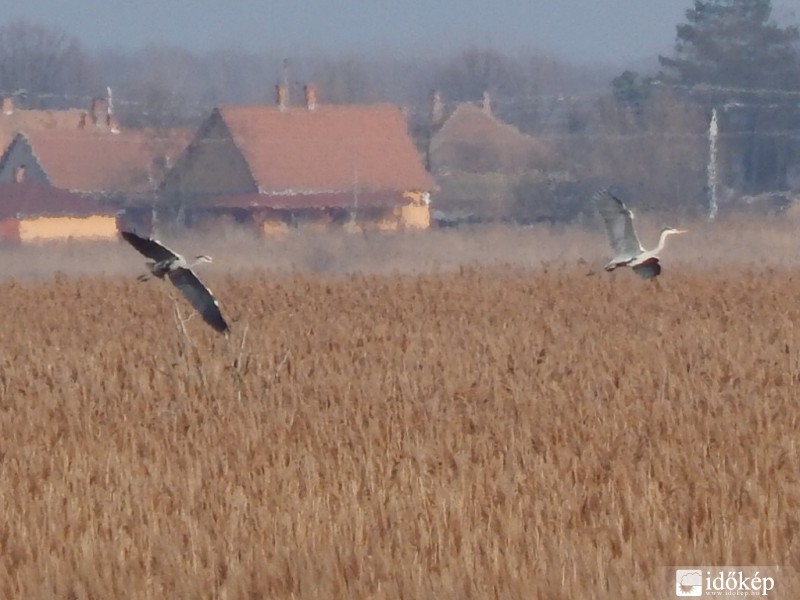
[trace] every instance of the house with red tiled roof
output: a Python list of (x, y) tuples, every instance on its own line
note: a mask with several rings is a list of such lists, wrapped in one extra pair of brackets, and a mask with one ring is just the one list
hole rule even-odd
[[(94, 234), (85, 233), (90, 237), (107, 237), (108, 213), (122, 205), (143, 204), (152, 207), (164, 175), (189, 142), (191, 134), (188, 130), (120, 130), (115, 124), (105, 102), (95, 101), (91, 113), (68, 111), (24, 111), (40, 114), (41, 122), (32, 121), (29, 114), (14, 125), (26, 128), (15, 134), (0, 158), (0, 184), (37, 183), (35, 203), (39, 206), (47, 206), (51, 213), (66, 196), (63, 192), (84, 195), (116, 208), (99, 209), (103, 205), (95, 202), (90, 205), (98, 207), (97, 219), (90, 221), (83, 217), (82, 225), (96, 224), (98, 228)], [(59, 232), (55, 226), (46, 228), (52, 238), (75, 237), (75, 221)], [(28, 222), (34, 213), (27, 210)], [(30, 192), (19, 198), (31, 198)], [(66, 224), (63, 218), (56, 223)]]
[(168, 135), (143, 130), (123, 131), (113, 134), (88, 130), (66, 130), (54, 129), (23, 132), (16, 135), (0, 160), (0, 182), (26, 180), (48, 185), (60, 189), (103, 197), (153, 195), (162, 181), (164, 175), (171, 162), (184, 150), (190, 135), (186, 132), (172, 132)]
[[(108, 98), (93, 98), (89, 109), (44, 110), (19, 108), (12, 97), (2, 99), (0, 111), (0, 223), (0, 240), (19, 242), (49, 239), (107, 239), (116, 236), (114, 208), (82, 195), (77, 191), (96, 191), (97, 185), (77, 186), (74, 177), (86, 163), (101, 167), (98, 172), (104, 172), (102, 161), (108, 158), (105, 152), (93, 152), (103, 158), (80, 162), (87, 154), (80, 142), (85, 140), (102, 139), (107, 143), (119, 133)], [(65, 140), (80, 140), (74, 143)]]
[[(503, 121), (494, 114), (490, 94), (486, 92), (480, 105), (467, 102), (457, 103), (446, 119), (442, 108), (433, 111), (441, 125), (431, 138), (428, 150), (429, 166), (439, 185), (436, 210), (433, 215), (435, 224), (442, 226), (463, 223), (498, 220), (510, 220), (522, 222), (539, 217), (530, 215), (532, 198), (551, 197), (550, 182), (560, 182), (569, 176), (559, 169), (560, 161), (556, 152), (540, 139), (522, 132), (514, 126)], [(438, 105), (443, 106), (437, 95)]]
[(326, 221), (351, 221), (388, 228), (429, 226), (429, 195), (435, 188), (408, 133), (404, 114), (393, 105), (319, 105), (314, 86), (306, 86), (306, 103), (301, 106), (289, 106), (284, 88), (278, 85), (278, 102), (274, 105), (228, 105), (215, 108), (199, 129), (194, 139), (166, 177), (163, 189), (165, 196), (183, 198), (194, 205), (219, 210), (246, 210), (266, 229), (291, 219)]
[(533, 137), (522, 133), (515, 127), (499, 120), (493, 114), (489, 96), (485, 95), (482, 107), (469, 103), (462, 103), (457, 106), (431, 140), (429, 152), (432, 172), (439, 173), (457, 171), (479, 173), (518, 173), (542, 167), (552, 158), (552, 153), (548, 147)]
[(88, 239), (115, 239), (117, 235), (116, 220), (113, 210), (108, 205), (76, 193), (32, 182), (0, 182), (0, 241), (13, 243), (47, 240)]

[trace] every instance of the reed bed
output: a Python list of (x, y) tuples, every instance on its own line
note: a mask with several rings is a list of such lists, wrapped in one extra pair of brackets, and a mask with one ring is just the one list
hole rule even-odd
[[(790, 266), (672, 269), (654, 285), (625, 272), (587, 274), (587, 266), (558, 267), (472, 266), (429, 274), (310, 274), (240, 270), (227, 275), (205, 272), (235, 330), (229, 340), (217, 335), (191, 314), (169, 285), (112, 275), (0, 281), (4, 306), (0, 318), (0, 598), (674, 598), (671, 565), (781, 565), (791, 568), (800, 565), (800, 460), (798, 456), (800, 353), (800, 273)], [(799, 583), (786, 576), (772, 597), (798, 597)]]

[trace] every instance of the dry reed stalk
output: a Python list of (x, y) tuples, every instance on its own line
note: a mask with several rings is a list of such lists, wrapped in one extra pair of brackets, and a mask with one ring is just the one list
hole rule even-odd
[[(423, 276), (316, 276), (263, 274), (245, 278), (208, 276), (241, 338), (237, 349), (195, 318), (170, 328), (170, 303), (161, 289), (115, 278), (67, 278), (45, 283), (0, 283), (5, 306), (0, 315), (0, 594), (4, 598), (247, 598), (487, 598), (633, 598), (670, 596), (661, 569), (674, 564), (800, 565), (800, 464), (796, 442), (800, 413), (796, 390), (800, 375), (800, 280), (793, 269), (665, 272), (660, 291), (627, 272), (584, 278), (586, 267), (556, 271), (497, 267)], [(797, 597), (799, 582), (786, 580), (783, 597)]]

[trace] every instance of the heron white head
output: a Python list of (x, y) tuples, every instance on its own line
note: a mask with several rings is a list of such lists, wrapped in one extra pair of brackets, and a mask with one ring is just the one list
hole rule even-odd
[(689, 232), (687, 231), (689, 230), (684, 230), (678, 229), (668, 226), (662, 230), (662, 234), (668, 234), (666, 235), (677, 234), (681, 234)]
[(213, 258), (211, 256), (205, 255), (197, 255), (194, 260), (194, 264), (207, 263), (211, 263), (215, 262)]

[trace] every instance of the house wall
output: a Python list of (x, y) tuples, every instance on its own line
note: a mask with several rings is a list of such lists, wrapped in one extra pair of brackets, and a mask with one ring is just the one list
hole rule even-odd
[(397, 208), (385, 207), (366, 207), (359, 210), (355, 223), (348, 223), (346, 230), (355, 233), (366, 231), (396, 231), (399, 227), (399, 212)]
[(289, 227), (287, 223), (278, 219), (269, 219), (261, 222), (260, 227), (261, 233), (267, 236), (273, 236), (286, 234), (289, 230)]
[(117, 239), (117, 230), (115, 217), (95, 215), (83, 218), (59, 217), (43, 217), (22, 219), (19, 223), (19, 238), (22, 242), (66, 240), (70, 238), (77, 239)]
[(277, 210), (266, 208), (252, 209), (252, 218), (259, 232), (265, 236), (271, 236), (284, 234), (288, 232), (290, 228), (288, 216)]
[(9, 147), (3, 161), (0, 165), (0, 182), (14, 182), (16, 173), (18, 168), (24, 166), (24, 181), (37, 182), (46, 184), (50, 183), (46, 174), (39, 164), (38, 160), (34, 155), (30, 146), (26, 140), (19, 136)]
[(431, 222), (429, 205), (425, 204), (416, 204), (412, 203), (400, 207), (399, 213), (399, 221), (401, 226), (405, 228), (416, 229), (425, 229), (429, 228)]
[(399, 227), (399, 222), (397, 218), (393, 215), (384, 219), (379, 220), (372, 224), (361, 224), (366, 230), (373, 229), (379, 231), (397, 231)]
[(426, 191), (411, 190), (403, 192), (403, 197), (410, 201), (409, 204), (399, 207), (396, 213), (398, 220), (400, 226), (404, 228), (417, 229), (425, 229), (429, 228), (431, 223), (430, 210), (430, 193)]
[(163, 193), (167, 196), (181, 195), (179, 196), (235, 194), (253, 193), (258, 191), (245, 159), (232, 140), (230, 133), (217, 111), (214, 111), (198, 131), (197, 135), (165, 179)]
[(424, 229), (430, 227), (430, 213), (428, 204), (410, 204), (393, 208), (380, 208), (362, 209), (354, 222), (349, 219), (343, 219), (327, 210), (311, 209), (295, 215), (293, 220), (289, 211), (274, 210), (260, 210), (254, 216), (254, 220), (262, 234), (269, 236), (278, 235), (288, 232), (293, 226), (305, 231), (327, 231), (341, 227), (347, 232), (378, 231), (396, 231), (402, 229)]
[(304, 231), (317, 232), (325, 232), (331, 230), (334, 222), (332, 216), (326, 211), (320, 210), (310, 212), (297, 222), (297, 228)]
[(20, 242), (20, 234), (19, 221), (14, 218), (9, 218), (5, 219), (0, 219), (0, 241), (17, 243)]

